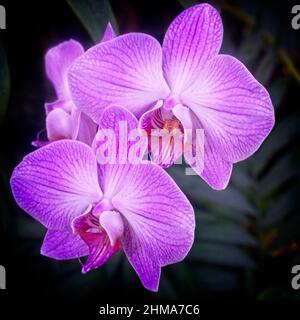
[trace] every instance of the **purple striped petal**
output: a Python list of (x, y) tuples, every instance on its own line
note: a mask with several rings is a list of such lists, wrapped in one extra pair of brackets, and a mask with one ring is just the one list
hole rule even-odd
[[(218, 151), (212, 143), (209, 130), (202, 130), (197, 133), (195, 129), (203, 129), (200, 122), (193, 114), (192, 118), (193, 130), (185, 130), (185, 139), (184, 154), (186, 162), (194, 169), (196, 173), (214, 189), (219, 190), (225, 189), (228, 184), (232, 170), (232, 163), (222, 159)], [(191, 128), (188, 120), (185, 125), (187, 125), (186, 129)]]
[(111, 24), (112, 23), (108, 23), (102, 39), (101, 42), (103, 42), (111, 40), (116, 37), (116, 35)]
[(82, 273), (86, 273), (93, 269), (97, 268), (104, 264), (111, 256), (121, 249), (121, 245), (119, 241), (116, 241), (113, 246), (111, 246), (110, 239), (105, 231), (100, 232), (99, 229), (95, 229), (94, 225), (94, 232), (91, 232), (91, 224), (89, 218), (90, 212), (74, 219), (73, 223), (73, 227), (74, 231), (78, 234), (87, 245), (89, 249), (89, 255), (87, 259), (83, 265)]
[(153, 37), (145, 34), (132, 33), (120, 36), (110, 41), (99, 44), (90, 49), (76, 61), (70, 69), (69, 76), (69, 81), (72, 95), (77, 106), (98, 123), (103, 109), (111, 104), (117, 105), (121, 105), (129, 110), (138, 117), (144, 112), (148, 105), (169, 95), (169, 90), (162, 74), (162, 53), (160, 45)]
[(191, 129), (193, 128), (193, 124), (192, 115), (190, 109), (180, 104), (177, 104), (172, 110), (172, 112), (174, 115), (180, 122), (184, 128), (185, 129)]
[(101, 226), (106, 232), (108, 237), (109, 237), (110, 243), (111, 246), (115, 246), (118, 240), (122, 237), (124, 230), (124, 224), (121, 216), (118, 212), (114, 211), (105, 211), (101, 213), (99, 221)]
[(219, 153), (218, 157), (228, 162), (234, 163), (245, 159), (255, 152), (270, 132), (274, 124), (274, 111), (270, 97), (266, 90), (251, 74), (241, 62), (231, 56), (221, 55), (210, 61), (204, 69), (199, 74), (197, 81), (181, 95), (184, 104), (190, 107), (197, 117), (205, 132), (206, 139), (210, 145), (210, 149), (212, 153)]
[(95, 203), (100, 200), (102, 193), (98, 184), (96, 160), (91, 148), (84, 144), (76, 141), (62, 140), (50, 144), (33, 152), (25, 157), (21, 163), (15, 169), (11, 178), (11, 185), (14, 197), (21, 208), (48, 228), (58, 230), (70, 230), (71, 226), (71, 221), (77, 216), (82, 215), (89, 205)]
[(62, 109), (67, 112), (70, 113), (72, 110), (74, 106), (73, 102), (70, 100), (65, 101), (63, 100), (56, 100), (56, 101), (49, 103), (45, 103), (45, 111), (47, 116), (51, 111), (52, 111), (56, 109)]
[(48, 77), (52, 82), (54, 86), (57, 95), (59, 99), (64, 100), (69, 100), (71, 96), (69, 91), (67, 75), (69, 67), (73, 63), (75, 59), (83, 54), (84, 50), (80, 43), (74, 40), (70, 40), (61, 43), (47, 51), (45, 56), (45, 60), (46, 72)]
[(54, 141), (62, 139), (70, 139), (72, 136), (72, 120), (70, 114), (63, 110), (63, 109), (58, 108), (53, 110), (46, 116), (46, 124), (47, 136), (49, 141)]
[(77, 140), (85, 143), (88, 145), (92, 145), (92, 143), (95, 137), (97, 130), (97, 124), (92, 121), (92, 119), (78, 109), (74, 106), (74, 107), (71, 113), (72, 125), (72, 138), (73, 140)]
[[(103, 163), (113, 163), (124, 164), (135, 159), (135, 161), (140, 162), (147, 148), (147, 138), (144, 136), (140, 136), (138, 130), (138, 122), (135, 116), (130, 111), (118, 106), (110, 106), (103, 111), (99, 124), (99, 130), (94, 140), (93, 147), (97, 155), (97, 159)], [(114, 142), (112, 143), (106, 140), (106, 137), (103, 130), (112, 130)], [(115, 150), (109, 150), (106, 157), (103, 151), (108, 148), (114, 148)], [(105, 145), (102, 143), (107, 142)]]
[(221, 46), (223, 35), (223, 29), (221, 17), (217, 11), (213, 7), (208, 4), (201, 4), (192, 7), (182, 12), (172, 23), (168, 29), (163, 42), (163, 66), (164, 74), (171, 89), (174, 94), (179, 94), (193, 83), (197, 77), (199, 72), (207, 62), (210, 59), (218, 54)]
[(216, 190), (222, 190), (226, 188), (229, 182), (231, 176), (232, 170), (232, 163), (229, 162), (223, 159), (222, 158), (218, 151), (213, 145), (209, 136), (205, 135), (204, 144), (204, 166), (200, 161), (198, 165), (194, 163), (188, 161), (194, 170), (207, 182), (209, 186)]
[(103, 187), (104, 192), (104, 196), (110, 198), (114, 209), (121, 213), (124, 219), (124, 234), (122, 242), (127, 257), (139, 276), (144, 286), (150, 290), (157, 291), (158, 287), (161, 267), (170, 264), (180, 261), (186, 256), (193, 243), (195, 223), (193, 209), (188, 200), (175, 183), (162, 168), (152, 164), (141, 164), (133, 166), (125, 165), (107, 165), (100, 168)]
[(181, 123), (174, 115), (172, 111), (166, 109), (161, 107), (161, 100), (154, 107), (142, 115), (139, 121), (139, 129), (147, 133), (148, 139), (148, 151), (151, 161), (163, 167), (169, 167), (182, 155), (183, 145), (183, 135)]
[(88, 247), (85, 242), (81, 239), (79, 235), (75, 235), (70, 232), (57, 231), (53, 230), (48, 230), (43, 242), (41, 250), (41, 254), (45, 255), (45, 256), (59, 260), (70, 259), (74, 259), (82, 257), (88, 255), (89, 252)]

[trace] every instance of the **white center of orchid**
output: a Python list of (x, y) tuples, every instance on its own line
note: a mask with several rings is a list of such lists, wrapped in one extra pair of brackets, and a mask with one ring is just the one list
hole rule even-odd
[(110, 199), (104, 196), (101, 201), (95, 206), (92, 212), (93, 216), (98, 218), (99, 227), (99, 231), (104, 230), (107, 234), (109, 238), (111, 246), (115, 245), (118, 239), (122, 237), (124, 230), (124, 225), (123, 220), (119, 212), (115, 211)]
[(110, 198), (104, 197), (103, 197), (94, 208), (92, 212), (94, 216), (98, 216), (97, 217), (104, 211), (109, 211), (114, 209)]
[(165, 99), (163, 106), (164, 109), (168, 110), (172, 110), (175, 105), (180, 104), (180, 100), (178, 95), (170, 95), (169, 97)]
[(109, 238), (111, 246), (114, 246), (117, 242), (117, 240), (121, 238), (124, 232), (124, 224), (121, 216), (119, 212), (115, 211), (103, 211), (99, 218), (99, 223), (101, 227), (105, 230)]

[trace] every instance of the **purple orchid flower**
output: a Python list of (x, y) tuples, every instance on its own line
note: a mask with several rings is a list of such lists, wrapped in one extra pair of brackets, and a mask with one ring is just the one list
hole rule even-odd
[[(11, 180), (11, 185), (14, 197), (21, 208), (45, 226), (48, 230), (41, 249), (42, 254), (55, 259), (72, 259), (88, 255), (81, 272), (85, 273), (102, 265), (114, 254), (122, 248), (146, 288), (154, 291), (158, 290), (161, 267), (180, 261), (185, 257), (192, 245), (194, 237), (195, 221), (193, 209), (190, 203), (175, 183), (161, 167), (145, 161), (135, 165), (128, 164), (121, 165), (98, 165), (93, 148), (81, 142), (70, 140), (60, 140), (47, 145), (26, 156), (14, 170)], [(118, 121), (127, 121), (129, 131), (137, 126), (137, 119), (127, 110), (116, 107), (105, 109), (99, 122), (101, 128), (115, 129)], [(123, 146), (119, 145), (118, 153), (129, 152)]]
[[(230, 178), (233, 164), (247, 158), (257, 150), (270, 132), (274, 124), (274, 111), (269, 94), (240, 61), (231, 56), (218, 54), (222, 43), (223, 29), (221, 18), (218, 12), (208, 4), (200, 4), (192, 7), (182, 12), (172, 23), (168, 29), (161, 47), (157, 40), (147, 34), (137, 33), (126, 34), (106, 43), (96, 45), (75, 61), (69, 72), (70, 89), (76, 105), (97, 122), (101, 114), (101, 110), (109, 104), (122, 105), (140, 118), (139, 126), (145, 129), (162, 128), (169, 132), (175, 131), (174, 139), (184, 139), (185, 148), (192, 150), (184, 158), (208, 184), (215, 189), (222, 189), (226, 187)], [(195, 160), (194, 155), (199, 147), (195, 135), (187, 136), (184, 129), (189, 129), (193, 133), (198, 129), (204, 129), (204, 166)], [(180, 155), (174, 150), (171, 163)]]
[[(73, 102), (68, 82), (68, 71), (73, 62), (84, 53), (84, 49), (80, 43), (72, 39), (64, 42), (48, 50), (45, 56), (45, 66), (47, 76), (53, 85), (58, 99), (51, 103), (45, 103), (46, 119), (46, 127), (47, 137), (50, 142), (62, 139), (72, 139), (81, 141), (91, 145), (96, 133), (97, 127), (96, 123), (84, 113), (78, 110), (78, 109)], [(110, 40), (114, 38), (115, 34), (112, 27), (109, 22), (102, 39), (102, 42)], [(46, 144), (49, 142), (38, 139), (32, 145), (41, 146)]]

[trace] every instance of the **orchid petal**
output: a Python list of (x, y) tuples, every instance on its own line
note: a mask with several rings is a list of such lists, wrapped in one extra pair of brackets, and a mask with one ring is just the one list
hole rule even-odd
[(114, 246), (111, 246), (109, 237), (105, 231), (101, 232), (99, 230), (95, 230), (93, 233), (90, 229), (91, 227), (88, 220), (90, 213), (84, 214), (74, 219), (73, 224), (72, 222), (73, 229), (82, 239), (86, 243), (89, 248), (89, 255), (87, 259), (83, 265), (82, 273), (86, 273), (101, 266), (114, 254), (122, 247), (119, 241), (116, 242)]
[(181, 121), (184, 131), (184, 156), (186, 161), (200, 177), (208, 183), (213, 189), (220, 190), (225, 188), (229, 181), (231, 175), (232, 167), (231, 163), (223, 160), (218, 153), (212, 146), (208, 131), (204, 131), (199, 121), (192, 112), (186, 108), (178, 105), (176, 108), (175, 112), (173, 111)]
[(70, 100), (56, 100), (56, 101), (49, 103), (45, 103), (45, 107), (46, 115), (47, 115), (52, 111), (56, 109), (62, 109), (67, 112), (70, 113), (72, 110), (74, 106), (73, 102)]
[(191, 163), (190, 164), (192, 167), (199, 175), (204, 180), (209, 184), (209, 186), (216, 190), (222, 190), (226, 188), (229, 182), (231, 176), (232, 170), (232, 163), (222, 159), (217, 150), (211, 143), (210, 138), (205, 136), (204, 145), (204, 164), (202, 164), (202, 158), (199, 162), (199, 164)]
[(174, 115), (181, 123), (184, 127), (186, 129), (191, 129), (193, 128), (193, 124), (192, 115), (189, 108), (186, 107), (180, 104), (177, 104), (172, 110), (172, 111)]
[(169, 132), (164, 129), (158, 129), (152, 130), (151, 136), (149, 136), (149, 154), (152, 162), (162, 167), (167, 168), (174, 164), (182, 154), (183, 146), (183, 134), (178, 127), (174, 132)]
[(169, 167), (182, 155), (183, 145), (183, 132), (179, 121), (174, 116), (173, 111), (162, 108), (160, 100), (153, 108), (142, 115), (139, 122), (139, 130), (144, 130), (148, 136), (148, 152), (152, 161), (157, 164), (163, 167)]
[(52, 82), (54, 86), (57, 95), (59, 99), (64, 100), (70, 100), (70, 93), (68, 85), (67, 74), (69, 68), (73, 61), (84, 53), (84, 50), (80, 43), (74, 40), (70, 40), (61, 43), (47, 51), (45, 56), (45, 60), (46, 72), (48, 77)]
[(74, 234), (70, 232), (57, 231), (53, 230), (48, 230), (43, 242), (41, 250), (41, 254), (45, 255), (45, 256), (59, 260), (80, 258), (80, 257), (88, 255), (89, 252), (88, 247), (84, 241), (79, 236)]
[(101, 42), (103, 42), (111, 40), (116, 37), (116, 35), (112, 26), (110, 22), (107, 25), (107, 26), (102, 39)]
[(221, 55), (211, 60), (203, 70), (199, 74), (197, 81), (180, 96), (185, 105), (189, 106), (197, 117), (206, 133), (205, 136), (208, 137), (212, 152), (218, 153), (220, 158), (228, 162), (234, 163), (245, 159), (254, 153), (259, 147), (270, 132), (274, 124), (274, 111), (270, 97), (266, 90), (251, 74), (241, 62), (230, 56)]
[[(139, 129), (145, 130), (148, 134), (151, 134), (151, 130), (154, 129), (162, 129), (164, 125), (164, 120), (165, 112), (162, 107), (163, 103), (162, 101), (158, 101), (152, 108), (144, 113), (140, 118), (138, 125)], [(169, 112), (170, 116), (171, 112)]]
[(221, 18), (217, 10), (208, 4), (200, 4), (185, 10), (172, 22), (166, 33), (163, 44), (163, 68), (165, 77), (171, 89), (174, 94), (179, 94), (193, 83), (199, 72), (210, 59), (218, 54), (221, 46), (223, 35), (223, 28)]
[[(110, 130), (114, 133), (113, 138), (115, 139), (114, 143), (110, 144), (109, 146), (117, 149), (112, 152), (108, 153), (112, 156), (104, 163), (111, 163), (126, 164), (129, 160), (129, 156), (130, 148), (136, 152), (135, 156), (140, 159), (141, 159), (145, 152), (147, 147), (147, 138), (144, 136), (139, 136), (139, 140), (135, 139), (131, 140), (131, 134), (135, 129), (138, 136), (138, 122), (135, 116), (131, 112), (127, 110), (122, 107), (116, 106), (111, 106), (103, 110), (99, 124), (99, 130), (96, 136), (94, 141), (93, 146), (97, 155), (98, 162), (100, 161), (101, 155), (97, 150), (103, 142), (105, 137), (102, 130)], [(137, 148), (134, 150), (135, 146)]]
[(209, 186), (216, 190), (220, 190), (225, 189), (228, 184), (232, 170), (232, 163), (222, 159), (218, 151), (213, 144), (209, 132), (202, 129), (201, 124), (197, 118), (193, 114), (192, 119), (194, 128), (191, 130), (185, 128), (185, 137), (184, 154), (186, 162), (192, 167), (199, 176), (209, 184)]
[(62, 109), (57, 108), (52, 111), (47, 115), (46, 120), (46, 124), (47, 136), (49, 141), (53, 141), (63, 139), (70, 139), (72, 135), (72, 122), (71, 117), (67, 112)]
[(123, 234), (124, 230), (124, 226), (121, 215), (117, 212), (113, 211), (105, 211), (101, 213), (99, 220), (100, 224), (104, 229), (109, 237), (111, 246), (114, 246), (117, 242), (117, 241)]
[(36, 140), (32, 141), (31, 144), (32, 146), (37, 147), (41, 147), (46, 145), (50, 143), (46, 135), (46, 129), (44, 129), (39, 131), (36, 137)]
[(101, 173), (100, 180), (102, 180), (104, 195), (112, 199), (112, 204), (115, 209), (122, 214), (124, 222), (124, 235), (122, 241), (125, 253), (133, 267), (136, 271), (145, 287), (151, 290), (156, 291), (158, 287), (160, 272), (160, 267), (180, 261), (185, 257), (190, 249), (193, 242), (195, 225), (193, 209), (187, 199), (172, 179), (166, 173), (163, 169), (153, 164), (146, 163), (132, 166), (128, 165), (108, 165), (100, 167)]
[(101, 199), (102, 193), (98, 184), (96, 160), (91, 148), (81, 142), (66, 140), (54, 142), (27, 155), (19, 165), (15, 169), (11, 178), (11, 185), (14, 197), (21, 208), (48, 228), (58, 230), (69, 230), (71, 227), (71, 221), (77, 216), (82, 214), (90, 204), (98, 202)]
[(104, 108), (111, 104), (116, 105), (120, 105), (129, 110), (138, 117), (143, 113), (149, 104), (168, 96), (169, 89), (162, 75), (162, 53), (160, 45), (153, 37), (145, 34), (132, 33), (117, 37), (113, 40), (98, 44), (90, 49), (74, 62), (69, 72), (69, 81), (72, 95), (76, 105), (97, 123), (98, 123)]
[(74, 110), (73, 108), (71, 115), (72, 123), (72, 138), (73, 140), (77, 140), (85, 143), (89, 145), (91, 145), (95, 137), (97, 130), (97, 124), (92, 121), (89, 117), (74, 106)]
[(186, 107), (180, 104), (177, 104), (172, 110), (172, 111), (174, 115), (180, 122), (184, 132), (184, 143), (187, 143), (188, 135), (191, 134), (192, 134), (193, 124), (193, 116), (189, 108)]

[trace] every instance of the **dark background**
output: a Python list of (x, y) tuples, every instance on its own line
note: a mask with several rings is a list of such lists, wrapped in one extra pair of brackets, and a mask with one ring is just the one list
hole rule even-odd
[[(102, 303), (106, 300), (123, 301), (157, 301), (161, 299), (190, 299), (197, 300), (296, 299), (300, 297), (299, 292), (291, 288), (291, 267), (300, 262), (300, 214), (299, 210), (300, 182), (299, 149), (300, 127), (299, 117), (300, 101), (300, 32), (291, 28), (291, 8), (297, 1), (230, 1), (207, 1), (220, 8), (224, 26), (224, 41), (221, 52), (231, 54), (239, 58), (269, 91), (276, 110), (276, 125), (270, 136), (254, 156), (235, 166), (229, 187), (224, 191), (212, 191), (198, 176), (185, 176), (183, 167), (175, 166), (168, 170), (194, 205), (197, 217), (196, 239), (192, 251), (184, 262), (163, 268), (159, 293), (153, 294), (143, 288), (139, 280), (122, 253), (117, 254), (103, 267), (86, 275), (81, 274), (79, 261), (55, 261), (42, 256), (39, 252), (45, 230), (41, 225), (22, 212), (12, 198), (8, 180), (14, 167), (28, 152), (35, 150), (31, 145), (38, 131), (44, 128), (44, 102), (55, 100), (54, 91), (44, 72), (44, 55), (48, 49), (62, 41), (73, 38), (81, 42), (86, 49), (93, 44), (93, 40), (101, 38), (103, 27), (113, 14), (120, 33), (133, 31), (146, 32), (161, 40), (169, 24), (182, 9), (198, 1), (144, 1), (112, 0), (108, 6), (106, 1), (81, 1), (79, 12), (66, 1), (12, 1), (0, 3), (6, 7), (7, 17), (7, 30), (0, 30), (0, 203), (1, 217), (0, 262), (7, 270), (7, 295), (19, 294), (30, 299), (37, 296), (43, 299), (94, 299)], [(92, 10), (81, 9), (92, 4)]]

